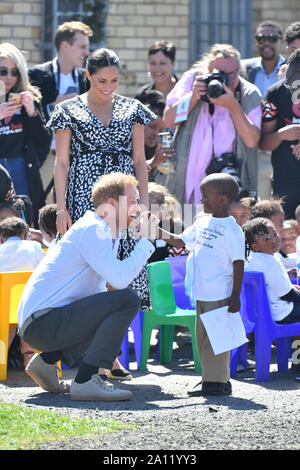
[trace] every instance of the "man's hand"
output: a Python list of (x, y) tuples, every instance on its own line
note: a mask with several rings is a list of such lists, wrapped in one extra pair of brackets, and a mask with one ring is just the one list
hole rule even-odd
[(155, 215), (150, 212), (144, 212), (140, 217), (138, 231), (139, 236), (142, 238), (147, 238), (153, 241), (157, 238), (159, 219)]
[(236, 295), (232, 295), (229, 299), (228, 310), (228, 312), (233, 313), (239, 312), (240, 310), (240, 296)]
[(217, 98), (211, 98), (209, 97), (210, 102), (216, 105), (218, 105), (224, 107), (230, 111), (230, 109), (236, 102), (233, 91), (227, 86), (223, 82), (223, 88), (225, 92), (224, 94)]

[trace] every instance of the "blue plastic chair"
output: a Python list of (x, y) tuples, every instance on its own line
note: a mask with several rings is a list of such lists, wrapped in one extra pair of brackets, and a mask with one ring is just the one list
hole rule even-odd
[[(247, 362), (248, 342), (237, 348), (231, 350), (230, 355), (230, 373), (231, 377), (235, 377), (237, 372), (237, 366), (242, 365), (246, 369), (248, 365)], [(241, 306), (240, 313), (244, 326), (247, 337), (251, 333), (253, 333), (255, 329), (255, 320), (253, 317), (249, 318), (249, 314), (251, 314), (251, 309), (247, 307), (247, 299), (245, 291), (245, 285), (242, 285), (241, 296)]]
[(244, 302), (248, 319), (255, 322), (255, 326), (254, 330), (255, 336), (255, 377), (256, 381), (268, 381), (271, 357), (271, 345), (276, 339), (276, 357), (279, 372), (288, 372), (288, 362), (291, 351), (291, 337), (300, 334), (300, 322), (289, 324), (277, 324), (272, 320), (269, 303), (266, 290), (265, 279), (263, 273), (254, 271), (244, 272), (244, 279), (243, 283), (244, 291)]

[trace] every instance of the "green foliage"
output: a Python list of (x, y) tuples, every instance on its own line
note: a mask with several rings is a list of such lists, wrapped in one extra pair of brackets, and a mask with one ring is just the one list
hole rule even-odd
[(105, 38), (105, 29), (106, 21), (108, 6), (108, 0), (77, 0), (77, 3), (82, 5), (84, 14), (79, 20), (90, 26), (94, 33), (91, 39), (91, 43), (100, 44)]

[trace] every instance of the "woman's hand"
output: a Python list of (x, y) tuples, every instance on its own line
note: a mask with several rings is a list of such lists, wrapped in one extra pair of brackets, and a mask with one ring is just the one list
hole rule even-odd
[(67, 232), (67, 230), (71, 227), (72, 223), (72, 221), (70, 215), (66, 209), (61, 212), (57, 211), (59, 212), (57, 215), (56, 221), (57, 231), (62, 235)]
[(35, 109), (34, 104), (33, 97), (31, 93), (27, 91), (23, 92), (21, 92), (21, 105), (23, 105), (25, 109), (25, 110), (29, 117), (33, 117), (35, 114)]
[(4, 119), (8, 117), (12, 117), (15, 113), (21, 110), (22, 106), (21, 104), (18, 104), (16, 100), (13, 100), (5, 102), (1, 104), (0, 105), (0, 120)]

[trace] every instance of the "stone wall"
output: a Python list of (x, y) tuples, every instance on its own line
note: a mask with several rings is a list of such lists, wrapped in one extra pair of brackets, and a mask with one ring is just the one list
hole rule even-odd
[(148, 47), (157, 40), (170, 40), (176, 47), (176, 66), (175, 70), (180, 76), (188, 66), (189, 36), (189, 0), (111, 0), (107, 21), (107, 47), (114, 49), (120, 58), (125, 77), (121, 79), (119, 91), (133, 97), (139, 85), (149, 82), (148, 72)]
[(41, 35), (42, 20), (41, 13), (41, 0), (12, 0), (8, 1), (0, 1), (0, 32), (1, 42), (10, 42), (26, 53), (26, 58), (29, 64), (40, 62), (41, 58), (39, 43)]

